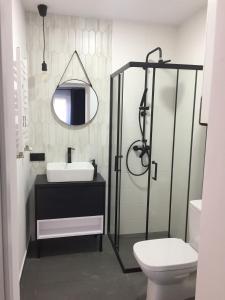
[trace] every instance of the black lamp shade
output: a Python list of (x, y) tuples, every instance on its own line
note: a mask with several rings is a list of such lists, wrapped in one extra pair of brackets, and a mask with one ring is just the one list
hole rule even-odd
[(42, 66), (42, 71), (47, 71), (47, 65), (45, 61), (43, 61)]
[(38, 10), (41, 17), (46, 17), (47, 13), (47, 6), (43, 4), (39, 4), (41, 5), (38, 5)]

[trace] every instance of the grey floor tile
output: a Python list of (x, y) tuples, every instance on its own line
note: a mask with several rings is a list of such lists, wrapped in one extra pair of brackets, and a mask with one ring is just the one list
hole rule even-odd
[(95, 251), (41, 257), (41, 259), (27, 259), (25, 265), (21, 281), (21, 300), (98, 300), (111, 300), (115, 299), (120, 300), (145, 300), (146, 294), (146, 278), (141, 272), (128, 274), (123, 274), (113, 251), (107, 237), (104, 240), (104, 250), (102, 253)]

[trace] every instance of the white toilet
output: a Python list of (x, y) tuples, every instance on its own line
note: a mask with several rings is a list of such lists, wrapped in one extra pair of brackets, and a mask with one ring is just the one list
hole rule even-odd
[(198, 252), (199, 229), (201, 206), (201, 200), (194, 200), (190, 202), (189, 215), (189, 243), (185, 243), (183, 240), (174, 238), (169, 238), (153, 240), (148, 240), (136, 243), (133, 248), (134, 255), (142, 270), (148, 278), (147, 296), (147, 300), (182, 300), (194, 297), (195, 293), (195, 286), (197, 266), (198, 257), (197, 250)]

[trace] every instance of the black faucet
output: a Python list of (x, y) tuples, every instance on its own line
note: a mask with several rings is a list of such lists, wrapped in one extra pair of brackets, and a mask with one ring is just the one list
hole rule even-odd
[(69, 147), (67, 149), (67, 163), (72, 163), (72, 157), (71, 156), (72, 150), (75, 150), (75, 148)]

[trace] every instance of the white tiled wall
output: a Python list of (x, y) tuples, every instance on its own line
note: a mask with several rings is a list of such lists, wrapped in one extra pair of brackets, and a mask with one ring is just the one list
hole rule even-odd
[[(67, 16), (49, 15), (46, 19), (46, 62), (48, 66), (48, 72), (42, 72), (41, 70), (43, 43), (42, 36), (42, 21), (38, 14), (29, 12), (26, 16), (27, 26), (27, 44), (28, 50), (29, 80), (30, 122), (30, 145), (33, 149), (33, 152), (46, 152), (46, 162), (55, 161), (65, 161), (67, 147), (72, 146), (76, 148), (73, 159), (79, 161), (84, 161), (95, 158), (101, 173), (107, 180), (108, 148), (109, 99), (109, 81), (111, 70), (111, 22), (99, 20)], [(66, 65), (75, 49), (77, 50), (86, 69), (94, 88), (98, 94), (99, 100), (99, 110), (94, 120), (87, 126), (82, 126), (75, 128), (71, 128), (61, 125), (55, 120), (51, 110), (51, 102), (52, 96)], [(85, 80), (85, 77), (75, 57), (62, 80), (74, 78)], [(33, 163), (32, 166), (35, 174), (45, 173), (46, 163)]]

